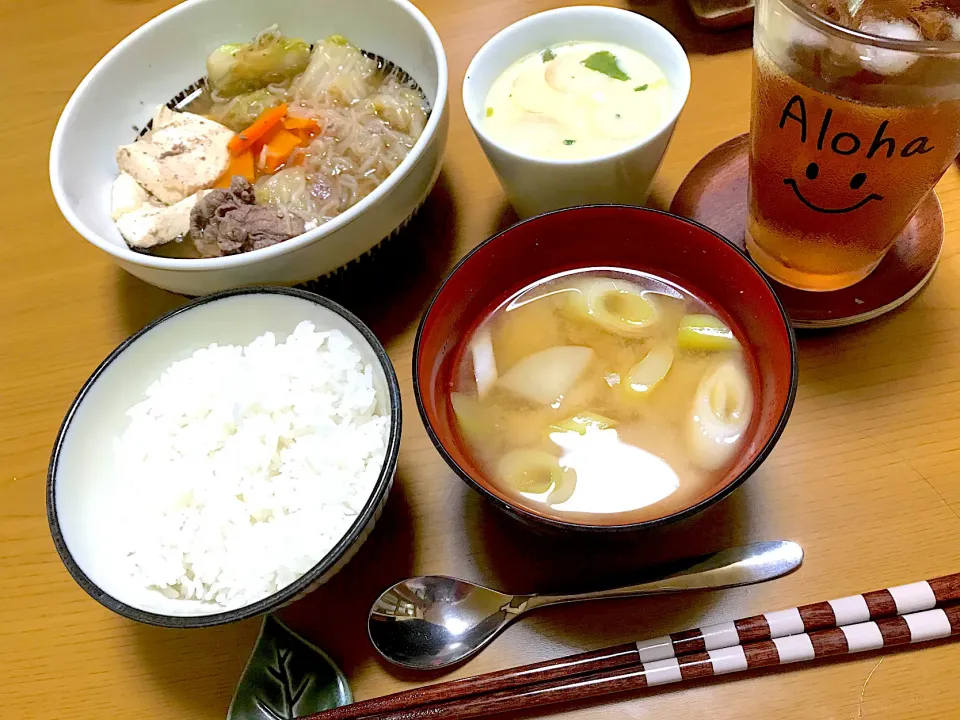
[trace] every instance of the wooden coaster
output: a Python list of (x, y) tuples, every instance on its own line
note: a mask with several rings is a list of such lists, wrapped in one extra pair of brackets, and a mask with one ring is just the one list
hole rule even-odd
[[(772, 285), (786, 308), (795, 328), (807, 329), (843, 327), (876, 318), (904, 304), (920, 291), (934, 273), (942, 249), (944, 232), (942, 211), (935, 192), (931, 191), (878, 267), (864, 280), (846, 289), (828, 292), (809, 292), (788, 287), (771, 280)], [(745, 252), (745, 234), (747, 211), (748, 135), (744, 134), (728, 141), (708, 153), (685, 178), (671, 204), (671, 212), (700, 222), (726, 237)]]

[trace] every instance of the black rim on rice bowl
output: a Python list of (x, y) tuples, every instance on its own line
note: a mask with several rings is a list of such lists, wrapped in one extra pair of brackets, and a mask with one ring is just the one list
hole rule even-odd
[[(196, 628), (220, 625), (261, 615), (290, 602), (337, 567), (343, 558), (364, 535), (370, 523), (380, 511), (393, 480), (399, 452), (402, 416), (399, 385), (394, 368), (383, 346), (370, 329), (350, 311), (327, 298), (302, 290), (279, 287), (262, 287), (223, 291), (194, 300), (158, 318), (125, 340), (104, 359), (81, 388), (66, 414), (58, 432), (53, 448), (47, 476), (46, 499), (48, 521), (52, 537), (59, 556), (72, 577), (90, 596), (109, 609), (123, 616), (146, 624), (176, 628)], [(64, 538), (57, 512), (57, 472), (65, 437), (78, 410), (89, 392), (109, 366), (136, 341), (165, 321), (203, 305), (230, 297), (257, 294), (287, 295), (311, 302), (342, 317), (356, 329), (371, 348), (385, 375), (389, 407), (390, 425), (383, 465), (372, 491), (362, 509), (346, 533), (318, 563), (298, 579), (255, 603), (214, 613), (199, 615), (167, 615), (141, 610), (117, 599), (103, 590), (87, 576), (74, 558)]]

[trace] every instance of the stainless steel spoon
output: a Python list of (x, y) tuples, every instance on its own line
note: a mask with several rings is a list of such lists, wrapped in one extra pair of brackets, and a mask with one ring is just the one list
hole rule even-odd
[(724, 550), (699, 559), (691, 567), (655, 581), (614, 589), (570, 595), (509, 595), (459, 579), (443, 576), (425, 576), (408, 579), (396, 584), (381, 595), (371, 609), (368, 620), (368, 632), (373, 645), (382, 656), (393, 663), (413, 669), (432, 670), (447, 667), (469, 658), (489, 643), (508, 625), (527, 611), (544, 606), (606, 598), (618, 598), (695, 590), (718, 589), (763, 582), (783, 576), (801, 565), (804, 553), (798, 544), (788, 541), (770, 541)]

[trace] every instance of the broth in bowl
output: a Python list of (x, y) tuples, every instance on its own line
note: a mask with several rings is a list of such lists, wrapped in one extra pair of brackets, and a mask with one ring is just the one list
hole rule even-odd
[(757, 371), (728, 320), (688, 289), (646, 273), (610, 268), (596, 268), (559, 273), (530, 285), (501, 303), (466, 339), (455, 362), (450, 403), (462, 443), (496, 487), (532, 512), (576, 522), (597, 522), (599, 516), (625, 516), (628, 522), (639, 522), (681, 511), (718, 483), (735, 462), (755, 410)]

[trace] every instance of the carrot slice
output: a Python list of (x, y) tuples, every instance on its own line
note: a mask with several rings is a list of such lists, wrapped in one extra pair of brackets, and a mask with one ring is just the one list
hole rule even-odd
[(255, 166), (259, 166), (258, 158), (261, 158), (263, 147), (268, 144), (277, 132), (283, 130), (282, 124), (276, 124), (250, 145), (249, 149), (252, 153), (255, 160)]
[(283, 125), (287, 130), (296, 131), (305, 131), (314, 134), (319, 133), (321, 128), (319, 123), (314, 118), (290, 115), (287, 115), (283, 121)]
[(252, 183), (255, 180), (253, 152), (246, 151), (238, 155), (233, 156), (227, 169), (220, 177), (214, 185), (215, 188), (228, 188), (232, 181), (233, 177), (238, 176), (244, 177), (247, 181)]
[(261, 113), (251, 125), (233, 137), (228, 144), (228, 148), (232, 154), (239, 155), (249, 148), (258, 140), (282, 121), (287, 113), (287, 104), (282, 104), (273, 108), (268, 109)]
[(267, 172), (272, 173), (279, 169), (302, 142), (299, 136), (285, 129), (281, 128), (274, 131), (265, 145), (266, 151), (264, 159), (264, 168)]

